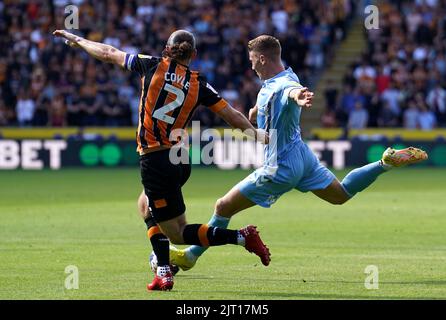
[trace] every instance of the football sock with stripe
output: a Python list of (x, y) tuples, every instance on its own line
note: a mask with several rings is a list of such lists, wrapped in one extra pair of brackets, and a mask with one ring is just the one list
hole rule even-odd
[(239, 231), (235, 230), (224, 229), (216, 227), (209, 226), (205, 224), (190, 224), (185, 226), (183, 233), (183, 237), (185, 244), (197, 245), (203, 247), (216, 246), (228, 244), (241, 244), (241, 239), (239, 239)]
[(152, 217), (145, 220), (146, 224), (148, 228), (147, 233), (149, 239), (152, 245), (153, 250), (158, 260), (158, 266), (169, 266), (169, 242), (168, 238), (164, 235), (156, 224)]
[(380, 161), (376, 161), (378, 162), (371, 163), (362, 167), (355, 169), (348, 173), (341, 183), (344, 189), (351, 198), (357, 193), (362, 191), (372, 184), (376, 179), (380, 175), (386, 171), (386, 169)]
[[(230, 218), (223, 217), (215, 213), (214, 213), (207, 225), (211, 227), (218, 227), (224, 229), (228, 227), (230, 220)], [(197, 246), (198, 245), (193, 245), (185, 249), (186, 253), (187, 256), (193, 255), (195, 259), (196, 258), (197, 258), (203, 254), (207, 249), (207, 247)]]

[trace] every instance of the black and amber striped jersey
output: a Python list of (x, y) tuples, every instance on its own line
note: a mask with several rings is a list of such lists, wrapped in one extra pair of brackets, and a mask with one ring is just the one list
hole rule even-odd
[(192, 71), (186, 66), (166, 57), (162, 58), (138, 54), (126, 54), (124, 67), (131, 71), (138, 72), (141, 78), (141, 96), (139, 106), (139, 123), (137, 131), (137, 150), (141, 155), (153, 148), (164, 146), (171, 146), (177, 143), (177, 139), (168, 139), (173, 129), (185, 129), (194, 111), (200, 105), (204, 105), (216, 113), (228, 105), (210, 85), (196, 71)]

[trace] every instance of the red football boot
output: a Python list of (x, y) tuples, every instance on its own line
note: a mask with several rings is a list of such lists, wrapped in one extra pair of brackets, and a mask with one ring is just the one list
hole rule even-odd
[(252, 225), (248, 225), (247, 227), (240, 229), (240, 233), (245, 239), (245, 248), (246, 250), (259, 256), (263, 265), (268, 266), (271, 260), (270, 253), (268, 248), (262, 241), (259, 235), (259, 233), (256, 229), (257, 227)]
[(161, 276), (155, 275), (155, 277), (151, 283), (147, 285), (147, 289), (150, 291), (155, 290), (165, 291), (170, 290), (172, 289), (174, 284), (173, 277), (171, 272), (169, 272), (165, 274), (167, 275)]

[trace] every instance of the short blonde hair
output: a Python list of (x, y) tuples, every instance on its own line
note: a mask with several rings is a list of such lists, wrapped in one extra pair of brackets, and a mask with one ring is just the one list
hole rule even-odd
[(272, 59), (280, 59), (281, 55), (281, 47), (280, 43), (278, 39), (272, 36), (268, 35), (261, 35), (253, 39), (248, 42), (248, 52), (254, 51), (266, 56)]

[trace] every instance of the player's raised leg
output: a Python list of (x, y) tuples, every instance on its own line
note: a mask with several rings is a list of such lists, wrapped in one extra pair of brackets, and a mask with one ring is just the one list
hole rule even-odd
[(170, 240), (173, 244), (187, 244), (205, 247), (231, 244), (244, 246), (246, 250), (257, 255), (265, 266), (269, 265), (270, 259), (269, 251), (262, 241), (255, 226), (250, 225), (239, 230), (233, 230), (209, 226), (206, 224), (187, 224), (185, 218), (184, 214), (173, 219), (157, 222), (161, 230)]
[[(242, 194), (241, 194), (238, 188), (234, 187), (226, 194), (221, 198), (216, 201), (215, 206), (214, 213), (208, 223), (208, 226), (226, 229), (228, 227), (231, 217), (238, 212), (253, 206), (256, 204)], [(170, 247), (170, 255), (171, 263), (180, 267), (183, 271), (187, 271), (194, 266), (198, 258), (206, 251), (208, 247), (193, 245), (183, 250), (179, 250), (173, 246)]]
[(418, 148), (410, 147), (404, 149), (398, 150), (389, 147), (383, 154), (382, 160), (385, 166), (393, 168), (397, 167), (401, 167), (412, 164), (418, 163), (428, 159), (428, 156), (426, 152)]
[[(225, 196), (216, 201), (215, 212), (219, 219), (226, 218), (227, 224), (232, 216), (241, 211), (256, 205), (266, 208), (270, 207), (281, 195), (293, 189), (294, 185), (292, 179), (289, 181), (284, 181), (280, 179), (276, 181), (269, 168), (262, 167), (257, 169), (231, 189)], [(197, 259), (204, 251), (197, 247), (192, 246), (183, 250), (171, 250), (171, 262), (174, 263), (184, 270), (188, 270), (194, 266)], [(277, 170), (277, 176), (282, 177), (287, 174), (283, 170), (288, 170), (283, 168)], [(269, 250), (265, 250), (268, 256), (263, 256), (270, 260)], [(263, 247), (263, 244), (259, 243), (252, 246)]]
[(375, 181), (379, 175), (391, 169), (417, 163), (425, 160), (429, 157), (426, 152), (420, 149), (412, 147), (399, 150), (389, 148), (384, 152), (381, 160), (353, 170), (340, 182), (336, 178), (327, 188), (320, 190), (312, 190), (313, 193), (319, 197), (333, 204), (343, 204), (359, 192), (363, 191)]

